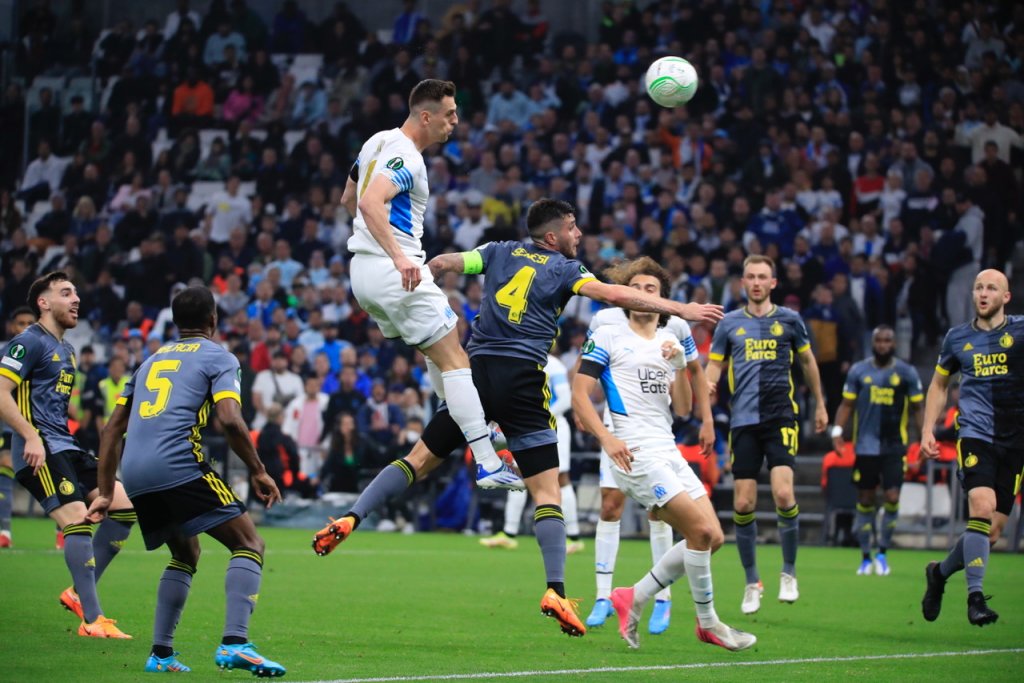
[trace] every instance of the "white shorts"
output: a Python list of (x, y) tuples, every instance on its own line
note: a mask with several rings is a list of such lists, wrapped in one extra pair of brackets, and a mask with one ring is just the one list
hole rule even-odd
[(620, 489), (619, 485), (612, 473), (613, 466), (611, 460), (603, 448), (600, 452), (599, 473), (599, 488)]
[(632, 463), (632, 471), (627, 473), (612, 462), (610, 469), (622, 492), (649, 510), (663, 506), (678, 494), (686, 493), (694, 500), (706, 495), (706, 488), (676, 448), (665, 452), (647, 454)]
[(556, 427), (559, 467), (559, 473), (566, 473), (570, 472), (571, 466), (571, 433), (569, 424), (567, 420), (564, 416), (556, 416)]
[(391, 339), (400, 338), (409, 345), (427, 347), (437, 342), (457, 326), (457, 316), (450, 306), (446, 295), (436, 284), (429, 269), (425, 264), (421, 266), (421, 282), (411, 293), (403, 289), (401, 276), (390, 258), (356, 253), (350, 263), (350, 288), (360, 305), (377, 323), (385, 337)]

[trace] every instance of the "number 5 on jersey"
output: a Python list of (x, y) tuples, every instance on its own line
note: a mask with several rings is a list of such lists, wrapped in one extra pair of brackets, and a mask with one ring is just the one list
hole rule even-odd
[(515, 324), (520, 324), (523, 316), (528, 306), (528, 295), (536, 274), (536, 269), (530, 266), (524, 266), (516, 272), (506, 285), (495, 293), (495, 299), (499, 306), (508, 309), (508, 320)]
[(163, 360), (152, 363), (145, 379), (145, 386), (147, 390), (156, 394), (154, 401), (142, 401), (139, 405), (139, 416), (144, 419), (155, 417), (164, 411), (168, 403), (173, 385), (170, 379), (161, 375), (165, 373), (174, 373), (178, 371), (181, 365), (181, 360)]

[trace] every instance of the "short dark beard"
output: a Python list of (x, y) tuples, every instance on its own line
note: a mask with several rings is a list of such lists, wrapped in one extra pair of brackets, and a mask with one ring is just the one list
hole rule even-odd
[(878, 366), (885, 366), (890, 363), (894, 356), (894, 349), (885, 354), (881, 354), (877, 351), (873, 350), (873, 354), (875, 361)]

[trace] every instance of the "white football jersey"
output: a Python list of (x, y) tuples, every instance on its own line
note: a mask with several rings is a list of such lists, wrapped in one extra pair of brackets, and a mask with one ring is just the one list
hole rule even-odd
[(557, 417), (563, 417), (571, 407), (571, 390), (568, 379), (568, 371), (566, 366), (557, 358), (549, 353), (547, 363), (544, 368), (547, 378), (547, 388), (549, 395), (549, 410)]
[[(429, 196), (427, 172), (422, 155), (411, 140), (398, 128), (376, 133), (363, 145), (356, 162), (358, 169), (357, 196), (361, 197), (375, 177), (384, 174), (400, 191), (386, 205), (394, 235), (404, 254), (421, 261), (425, 258), (422, 247), (423, 222)], [(353, 233), (347, 244), (349, 252), (383, 256), (388, 256), (368, 229), (361, 211), (358, 207), (353, 223)]]
[(658, 329), (653, 339), (644, 339), (627, 325), (604, 325), (598, 329), (584, 345), (582, 359), (601, 365), (604, 369), (600, 379), (610, 413), (612, 432), (639, 455), (639, 451), (660, 452), (676, 448), (672, 430), (671, 387), (676, 371), (670, 362), (662, 357), (661, 346), (665, 341), (678, 342), (672, 333), (663, 328)]
[[(678, 339), (684, 350), (687, 362), (698, 359), (698, 352), (689, 325), (685, 320), (676, 316), (670, 316), (663, 330), (667, 330)], [(599, 329), (605, 326), (629, 325), (627, 313), (624, 309), (617, 307), (607, 307), (595, 313), (591, 319), (587, 332), (588, 340)], [(603, 421), (605, 426), (614, 432), (610, 409), (606, 400)]]

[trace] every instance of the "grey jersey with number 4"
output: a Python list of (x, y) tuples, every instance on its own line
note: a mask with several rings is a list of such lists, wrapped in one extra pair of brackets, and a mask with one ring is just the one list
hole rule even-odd
[(535, 361), (542, 367), (546, 364), (549, 350), (558, 332), (558, 319), (567, 302), (584, 284), (597, 280), (579, 261), (567, 258), (559, 252), (542, 249), (534, 245), (517, 242), (492, 242), (478, 248), (483, 260), (483, 270), (485, 274), (484, 295), (479, 315), (473, 325), (471, 340), (467, 348), (469, 355), (501, 355)]
[(130, 404), (130, 414), (122, 460), (122, 480), (129, 496), (171, 488), (201, 477), (208, 470), (201, 444), (202, 433), (214, 404), (225, 399), (240, 400), (240, 368), (236, 357), (208, 338), (194, 337), (163, 345), (137, 369), (118, 401), (120, 405)]

